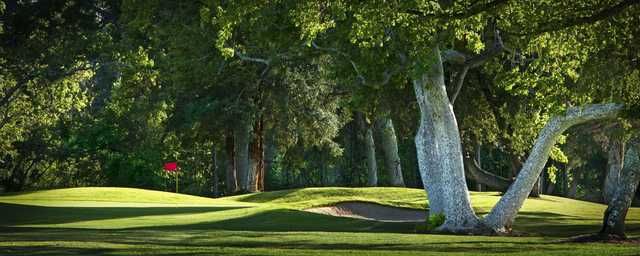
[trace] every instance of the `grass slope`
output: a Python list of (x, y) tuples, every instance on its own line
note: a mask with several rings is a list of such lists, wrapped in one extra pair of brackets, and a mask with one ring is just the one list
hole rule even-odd
[[(445, 252), (453, 254), (580, 255), (624, 254), (638, 255), (637, 245), (586, 244), (560, 244), (551, 242), (561, 237), (597, 231), (605, 206), (597, 204), (546, 195), (539, 199), (528, 199), (516, 222), (516, 229), (530, 233), (530, 237), (480, 237), (413, 234), (414, 224), (385, 223), (320, 215), (299, 211), (306, 208), (333, 204), (344, 201), (365, 201), (388, 205), (423, 209), (427, 207), (424, 190), (397, 188), (312, 188), (261, 193), (216, 199), (129, 188), (73, 188), (0, 195), (0, 255), (91, 255), (95, 254), (118, 255), (146, 254), (153, 255), (301, 255), (340, 255), (344, 254), (365, 255), (433, 255)], [(471, 194), (474, 207), (479, 214), (486, 213), (499, 198), (494, 192)], [(629, 233), (634, 236), (640, 235), (640, 209), (633, 208), (627, 218)]]

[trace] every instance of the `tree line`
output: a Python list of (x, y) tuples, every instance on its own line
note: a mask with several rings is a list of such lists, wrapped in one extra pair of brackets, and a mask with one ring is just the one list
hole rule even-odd
[[(214, 196), (313, 186), (392, 186), (426, 188), (431, 213), (447, 216), (439, 230), (451, 232), (509, 231), (526, 197), (547, 193), (610, 203), (609, 215), (619, 227), (638, 187), (638, 117), (640, 113), (639, 26), (640, 8), (637, 1), (522, 2), (501, 0), (475, 1), (258, 1), (54, 1), (3, 0), (0, 5), (2, 16), (0, 40), (0, 185), (4, 191), (77, 186), (124, 186), (171, 190), (174, 181), (162, 169), (163, 162), (178, 161), (182, 185), (187, 193)], [(469, 201), (469, 189), (503, 191), (499, 204), (484, 218), (478, 218)]]

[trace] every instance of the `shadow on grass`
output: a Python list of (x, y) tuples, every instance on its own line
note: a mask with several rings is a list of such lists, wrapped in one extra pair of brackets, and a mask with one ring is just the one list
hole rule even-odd
[(102, 255), (116, 251), (116, 249), (101, 249), (79, 248), (64, 247), (54, 246), (18, 246), (14, 247), (8, 247), (4, 248), (0, 247), (0, 255), (22, 255), (45, 256), (49, 256), (81, 255)]
[(2, 217), (0, 220), (0, 226), (26, 225), (41, 224), (59, 224), (83, 221), (114, 219), (132, 217), (138, 217), (160, 215), (185, 214), (203, 213), (238, 209), (247, 207), (220, 207), (216, 206), (188, 207), (183, 206), (177, 207), (73, 207), (59, 207), (37, 206), (16, 204), (4, 203), (0, 203), (0, 209)]
[[(379, 222), (367, 220), (330, 216), (289, 209), (270, 209), (262, 211), (258, 210), (253, 214), (245, 216), (212, 221), (195, 222), (189, 224), (133, 228), (129, 229), (156, 230), (177, 230), (181, 231), (196, 230), (219, 230), (242, 231), (277, 232), (299, 231), (352, 232), (414, 233), (416, 224), (409, 222)], [(183, 214), (192, 214), (232, 210), (247, 207), (150, 207), (146, 208), (136, 207), (53, 207), (0, 203), (0, 226), (61, 224), (85, 221), (117, 219), (121, 218)], [(586, 218), (543, 212), (521, 212), (516, 221), (514, 229), (532, 235), (541, 235), (553, 237), (566, 237), (575, 235), (596, 232), (600, 227), (600, 219)], [(632, 230), (638, 228), (640, 224), (628, 223), (627, 227)]]
[(356, 218), (338, 217), (296, 210), (284, 209), (272, 209), (263, 211), (247, 216), (222, 220), (182, 225), (164, 226), (151, 227), (145, 229), (164, 230), (195, 230), (202, 229), (207, 230), (216, 229), (234, 231), (286, 232), (292, 231), (321, 232), (375, 232), (398, 233), (415, 233), (415, 229), (416, 223), (408, 222), (381, 222)]
[[(549, 252), (565, 250), (571, 250), (572, 245), (554, 245), (551, 249), (548, 242), (520, 240), (501, 241), (491, 238), (469, 241), (458, 239), (451, 241), (431, 241), (427, 239), (422, 242), (418, 240), (409, 241), (353, 240), (347, 239), (343, 240), (325, 239), (323, 234), (277, 233), (238, 232), (232, 231), (195, 230), (180, 232), (171, 231), (117, 230), (42, 229), (15, 229), (11, 231), (0, 229), (0, 238), (8, 241), (39, 244), (45, 241), (56, 246), (43, 245), (25, 246), (0, 246), (0, 254), (23, 255), (93, 255), (105, 253), (116, 254), (132, 254), (143, 253), (155, 255), (212, 255), (231, 254), (254, 255), (281, 255), (283, 250), (296, 255), (304, 254), (302, 250), (315, 250), (341, 255), (346, 251), (361, 251), (381, 253), (392, 255), (397, 252), (436, 253), (466, 253), (474, 255), (485, 254), (509, 254), (527, 251), (542, 251)], [(100, 241), (105, 248), (89, 248), (93, 245), (83, 245), (83, 242)]]

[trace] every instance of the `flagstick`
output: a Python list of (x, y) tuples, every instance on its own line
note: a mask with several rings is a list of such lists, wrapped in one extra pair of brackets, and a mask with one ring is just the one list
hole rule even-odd
[(178, 193), (178, 185), (179, 181), (178, 178), (178, 173), (176, 169), (175, 173), (176, 179), (176, 193)]

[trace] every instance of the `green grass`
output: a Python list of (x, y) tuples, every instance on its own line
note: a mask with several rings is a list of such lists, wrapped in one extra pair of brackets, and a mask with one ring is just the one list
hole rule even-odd
[[(0, 255), (133, 255), (137, 254), (158, 255), (406, 255), (476, 254), (489, 255), (603, 255), (607, 254), (638, 255), (637, 245), (589, 244), (554, 243), (559, 238), (598, 231), (605, 205), (543, 195), (541, 199), (528, 199), (516, 222), (515, 229), (529, 233), (528, 237), (499, 237), (434, 235), (414, 234), (414, 223), (381, 223), (372, 221), (333, 217), (299, 211), (309, 207), (328, 205), (344, 201), (365, 201), (388, 205), (423, 209), (427, 207), (424, 190), (393, 188), (312, 188), (271, 192), (216, 199), (137, 189), (119, 188), (75, 188), (0, 195)], [(479, 214), (486, 213), (500, 197), (495, 193), (472, 193), (473, 205)], [(629, 235), (640, 236), (640, 209), (632, 208), (627, 217)]]

